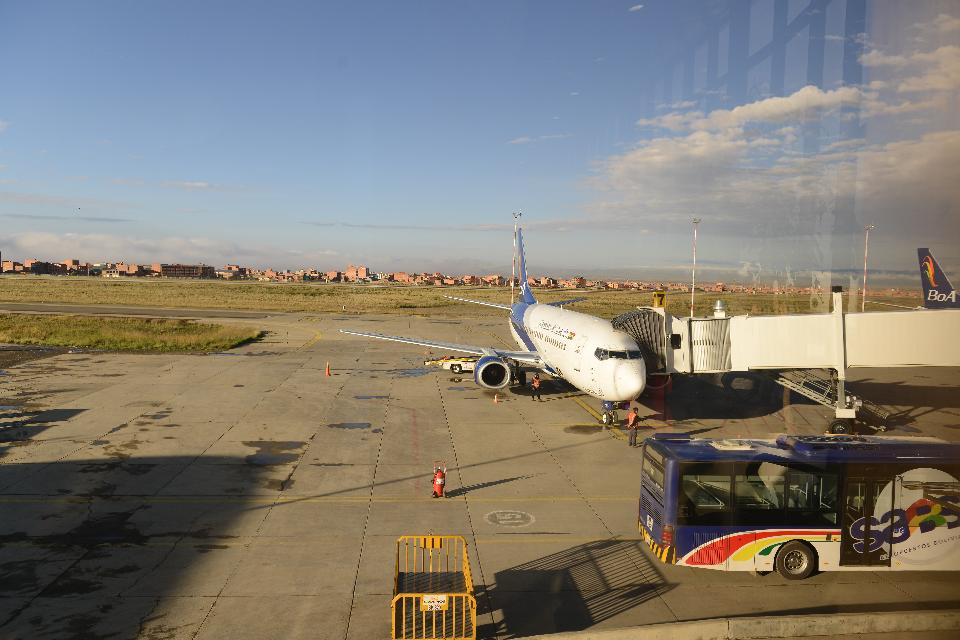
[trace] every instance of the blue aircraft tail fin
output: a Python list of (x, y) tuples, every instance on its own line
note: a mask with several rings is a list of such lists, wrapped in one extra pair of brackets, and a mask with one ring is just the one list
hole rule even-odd
[(944, 272), (928, 248), (918, 248), (918, 254), (923, 290), (924, 306), (931, 309), (954, 308), (960, 308), (957, 293)]
[(522, 230), (518, 226), (516, 242), (517, 241), (519, 280), (521, 296), (522, 301), (527, 304), (534, 304), (537, 302), (528, 284), (528, 278), (525, 265), (525, 259), (522, 235)]

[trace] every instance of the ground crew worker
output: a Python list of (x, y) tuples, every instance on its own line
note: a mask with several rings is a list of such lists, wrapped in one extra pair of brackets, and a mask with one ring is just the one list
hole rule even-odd
[(637, 407), (631, 407), (627, 415), (628, 445), (629, 446), (634, 448), (637, 444), (637, 436), (640, 425), (640, 419)]
[(442, 498), (443, 496), (445, 481), (445, 469), (438, 465), (435, 468), (435, 472), (433, 478), (433, 491), (432, 498)]
[(540, 392), (541, 382), (539, 375), (539, 373), (535, 373), (531, 383), (532, 389), (531, 399), (539, 401), (541, 398)]

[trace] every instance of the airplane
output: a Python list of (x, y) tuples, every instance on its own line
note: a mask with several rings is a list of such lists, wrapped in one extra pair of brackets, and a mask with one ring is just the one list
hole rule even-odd
[(918, 248), (918, 253), (924, 297), (924, 308), (931, 309), (960, 308), (960, 302), (956, 291), (928, 248)]
[(646, 367), (639, 344), (629, 334), (614, 329), (608, 320), (562, 308), (584, 298), (547, 303), (538, 303), (528, 284), (521, 227), (515, 225), (514, 238), (518, 253), (520, 291), (518, 300), (511, 305), (446, 296), (457, 301), (493, 307), (509, 312), (509, 330), (521, 349), (516, 351), (340, 329), (340, 333), (466, 353), (481, 356), (475, 365), (474, 378), (477, 385), (488, 390), (500, 390), (509, 386), (513, 377), (522, 383), (525, 378), (522, 366), (532, 367), (564, 380), (580, 390), (602, 401), (602, 422), (609, 424), (616, 420), (615, 410), (618, 404), (634, 400), (643, 393), (646, 383)]

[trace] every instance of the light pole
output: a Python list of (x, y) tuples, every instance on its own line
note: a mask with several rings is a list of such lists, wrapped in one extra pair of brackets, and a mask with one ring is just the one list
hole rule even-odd
[(865, 302), (867, 294), (867, 274), (868, 246), (870, 230), (874, 229), (876, 225), (870, 224), (864, 226), (865, 236), (864, 261), (863, 284), (863, 288), (861, 304), (861, 312), (864, 312), (865, 308)]
[(701, 218), (693, 218), (692, 222), (693, 226), (693, 262), (691, 288), (690, 311), (690, 317), (693, 317), (694, 313), (694, 299), (695, 285), (696, 263), (697, 234), (698, 226), (701, 221)]

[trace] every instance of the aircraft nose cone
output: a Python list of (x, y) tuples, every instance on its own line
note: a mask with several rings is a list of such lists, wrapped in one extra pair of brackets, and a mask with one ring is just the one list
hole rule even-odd
[(640, 396), (645, 387), (646, 381), (646, 373), (644, 364), (642, 360), (621, 363), (615, 374), (615, 383), (619, 398), (622, 400), (633, 400)]

